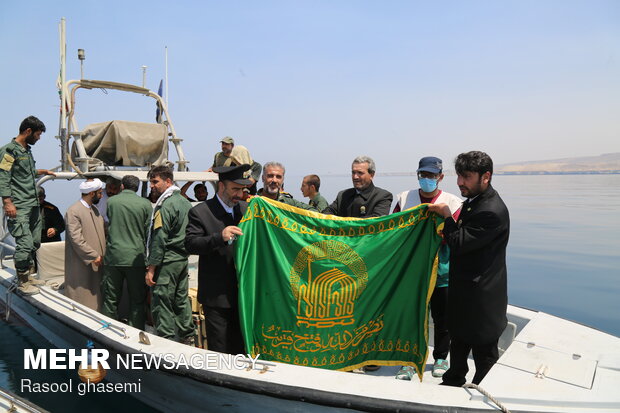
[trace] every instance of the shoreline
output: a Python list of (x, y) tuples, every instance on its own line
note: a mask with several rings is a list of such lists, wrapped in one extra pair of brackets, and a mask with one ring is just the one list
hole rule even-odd
[[(613, 170), (605, 171), (595, 170), (593, 171), (495, 171), (492, 175), (568, 175), (613, 175), (620, 174), (620, 170)], [(388, 177), (411, 176), (417, 176), (417, 174), (414, 170), (413, 172), (390, 172), (376, 173), (376, 177)], [(321, 176), (338, 177), (350, 177), (350, 174), (345, 174), (339, 173), (337, 174), (321, 174)], [(456, 175), (455, 171), (443, 171), (445, 176), (454, 176)]]

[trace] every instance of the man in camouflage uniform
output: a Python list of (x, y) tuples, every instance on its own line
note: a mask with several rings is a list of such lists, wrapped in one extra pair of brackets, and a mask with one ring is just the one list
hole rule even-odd
[(317, 175), (313, 174), (314, 175), (308, 175), (302, 180), (301, 190), (304, 197), (310, 198), (309, 205), (313, 207), (320, 212), (327, 208), (329, 204), (325, 198), (319, 193), (320, 179)]
[(193, 346), (195, 334), (190, 303), (188, 295), (188, 254), (184, 245), (186, 229), (188, 222), (188, 213), (191, 208), (190, 202), (181, 195), (180, 190), (173, 182), (173, 172), (165, 166), (158, 166), (151, 169), (149, 176), (151, 190), (158, 198), (154, 208), (147, 246), (148, 256), (146, 261), (147, 269), (145, 278), (148, 285), (153, 287), (152, 311), (156, 330), (158, 335), (169, 339), (174, 339), (176, 325), (179, 341)]
[(293, 206), (303, 209), (314, 211), (317, 211), (316, 208), (295, 199), (288, 193), (281, 191), (284, 183), (285, 167), (280, 163), (271, 161), (265, 164), (263, 168), (262, 181), (263, 179), (263, 188), (258, 191), (258, 195), (262, 196)]
[(19, 130), (19, 135), (6, 145), (0, 149), (0, 196), (2, 197), (4, 214), (8, 219), (8, 230), (15, 239), (16, 244), (14, 258), (19, 291), (28, 295), (36, 294), (40, 291), (33, 285), (44, 284), (30, 275), (34, 270), (34, 254), (40, 245), (41, 235), (41, 223), (36, 181), (37, 175), (54, 175), (51, 171), (43, 169), (37, 170), (30, 148), (41, 138), (41, 134), (46, 130), (45, 125), (37, 117), (31, 116), (22, 121)]

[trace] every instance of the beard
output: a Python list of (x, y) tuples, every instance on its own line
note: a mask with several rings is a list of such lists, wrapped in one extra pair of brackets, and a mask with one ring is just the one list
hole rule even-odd
[(224, 202), (227, 206), (231, 207), (235, 207), (239, 202), (240, 201), (238, 198), (234, 197), (234, 198), (226, 200), (224, 200)]
[(470, 187), (464, 186), (459, 186), (460, 191), (462, 196), (469, 198), (473, 198), (473, 197), (478, 195), (483, 192), (483, 190), (482, 177), (481, 177), (478, 182), (479, 183), (474, 184)]
[(219, 196), (222, 201), (225, 204), (230, 207), (234, 207), (235, 206), (239, 203), (240, 199), (235, 196), (231, 197), (230, 197), (225, 193), (218, 193)]
[(34, 145), (37, 141), (36, 136), (35, 138), (34, 133), (30, 133), (25, 139), (26, 143), (30, 145)]
[(160, 191), (156, 188), (152, 188), (151, 191), (151, 195), (152, 193), (156, 200), (157, 199), (162, 195), (162, 192)]
[(92, 203), (96, 205), (97, 204), (98, 204), (101, 198), (102, 197), (96, 196), (94, 196), (92, 200)]
[(276, 184), (269, 184), (265, 186), (265, 189), (267, 193), (272, 195), (277, 194), (278, 194), (280, 190), (280, 186), (279, 186)]

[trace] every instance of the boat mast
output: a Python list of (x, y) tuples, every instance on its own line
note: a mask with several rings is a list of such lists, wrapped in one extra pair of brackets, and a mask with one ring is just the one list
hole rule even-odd
[(61, 171), (69, 171), (69, 165), (67, 159), (68, 150), (67, 123), (67, 112), (65, 87), (66, 75), (66, 22), (64, 16), (59, 24), (60, 38), (60, 83), (59, 88), (61, 112), (60, 110), (59, 135), (61, 150)]

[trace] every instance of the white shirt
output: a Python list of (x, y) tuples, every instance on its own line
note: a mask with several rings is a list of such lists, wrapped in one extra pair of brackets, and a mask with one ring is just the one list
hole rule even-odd
[[(419, 189), (402, 192), (396, 196), (401, 211), (414, 207), (422, 203), (420, 198)], [(463, 201), (458, 197), (452, 194), (442, 191), (435, 200), (434, 203), (447, 203), (451, 212), (453, 215), (461, 206)]]
[(234, 216), (234, 208), (229, 206), (222, 201), (222, 200), (217, 193), (216, 195), (218, 200), (219, 201), (226, 212)]
[(104, 190), (98, 204), (98, 209), (100, 213), (103, 218), (105, 223), (109, 222), (107, 215), (107, 202), (109, 198), (107, 194)]

